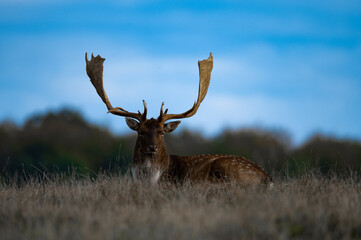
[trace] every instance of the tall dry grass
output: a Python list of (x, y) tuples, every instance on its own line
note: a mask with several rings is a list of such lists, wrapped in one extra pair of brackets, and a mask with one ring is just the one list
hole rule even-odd
[(89, 177), (79, 179), (75, 176), (63, 177), (59, 175), (45, 176), (42, 180), (30, 179), (20, 186), (15, 183), (1, 184), (0, 189), (0, 239), (7, 239), (209, 239), (353, 239), (361, 239), (361, 183), (358, 176), (323, 178), (311, 173), (298, 178), (282, 179), (275, 179), (275, 188), (271, 190), (261, 188), (241, 187), (234, 184), (186, 184), (177, 186), (164, 183), (153, 187), (143, 183), (133, 183), (129, 178), (106, 174), (99, 174), (95, 180)]

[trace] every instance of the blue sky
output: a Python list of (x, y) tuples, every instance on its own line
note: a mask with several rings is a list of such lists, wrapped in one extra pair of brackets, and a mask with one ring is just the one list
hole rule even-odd
[(316, 132), (344, 138), (361, 139), (361, 1), (265, 1), (158, 1), (128, 0), (124, 1), (16, 0), (0, 0), (0, 120), (12, 119), (20, 123), (33, 114), (68, 106), (79, 110), (92, 122), (108, 127), (116, 133), (129, 133), (124, 120), (106, 113), (106, 109), (85, 75), (84, 52), (93, 52), (106, 58), (104, 69), (105, 88), (113, 105), (123, 107), (131, 111), (142, 109), (141, 99), (147, 100), (150, 115), (156, 117), (163, 100), (171, 112), (180, 112), (189, 109), (197, 96), (198, 72), (197, 61), (208, 57), (210, 51), (214, 53), (214, 68), (208, 94), (196, 115), (190, 119), (184, 119), (181, 126), (197, 130), (209, 135), (215, 134), (225, 128), (256, 127), (271, 129), (284, 129), (290, 132), (295, 142), (300, 143)]

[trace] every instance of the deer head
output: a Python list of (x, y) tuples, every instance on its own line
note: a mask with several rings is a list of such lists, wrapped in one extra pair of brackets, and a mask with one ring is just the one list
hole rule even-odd
[(161, 173), (169, 164), (169, 156), (166, 150), (164, 142), (164, 133), (169, 133), (175, 130), (181, 122), (179, 121), (166, 122), (169, 120), (187, 118), (193, 116), (197, 111), (200, 105), (207, 93), (210, 81), (211, 73), (213, 66), (213, 56), (211, 52), (208, 59), (202, 61), (198, 61), (199, 71), (199, 86), (198, 97), (193, 106), (186, 112), (179, 114), (168, 114), (168, 109), (163, 111), (164, 102), (161, 104), (160, 115), (156, 118), (147, 119), (147, 106), (145, 101), (143, 99), (144, 113), (136, 112), (130, 112), (120, 107), (113, 108), (108, 98), (103, 86), (103, 64), (105, 59), (99, 56), (94, 57), (93, 54), (89, 62), (86, 52), (85, 56), (86, 62), (86, 70), (89, 77), (98, 94), (106, 105), (109, 113), (110, 113), (120, 116), (126, 117), (126, 122), (129, 128), (137, 132), (138, 135), (134, 152), (133, 161), (133, 165), (145, 172), (156, 172), (150, 174), (155, 178), (159, 177)]

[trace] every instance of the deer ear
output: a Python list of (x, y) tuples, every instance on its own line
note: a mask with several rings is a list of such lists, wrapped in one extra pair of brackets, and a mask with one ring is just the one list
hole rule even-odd
[(139, 127), (139, 122), (131, 118), (127, 118), (129, 117), (125, 118), (126, 120), (126, 122), (129, 128), (135, 131), (137, 131)]
[(175, 130), (181, 122), (182, 121), (174, 121), (172, 122), (171, 122), (164, 124), (164, 131), (168, 133), (169, 133)]

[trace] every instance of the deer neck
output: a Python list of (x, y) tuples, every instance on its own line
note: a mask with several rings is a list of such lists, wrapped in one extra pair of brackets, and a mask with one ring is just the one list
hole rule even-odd
[(147, 154), (142, 151), (140, 145), (139, 141), (137, 141), (135, 147), (133, 157), (133, 168), (144, 168), (149, 170), (154, 174), (152, 182), (157, 182), (163, 174), (168, 172), (170, 167), (170, 157), (168, 153), (164, 144), (164, 143), (160, 145), (158, 151), (152, 154)]

